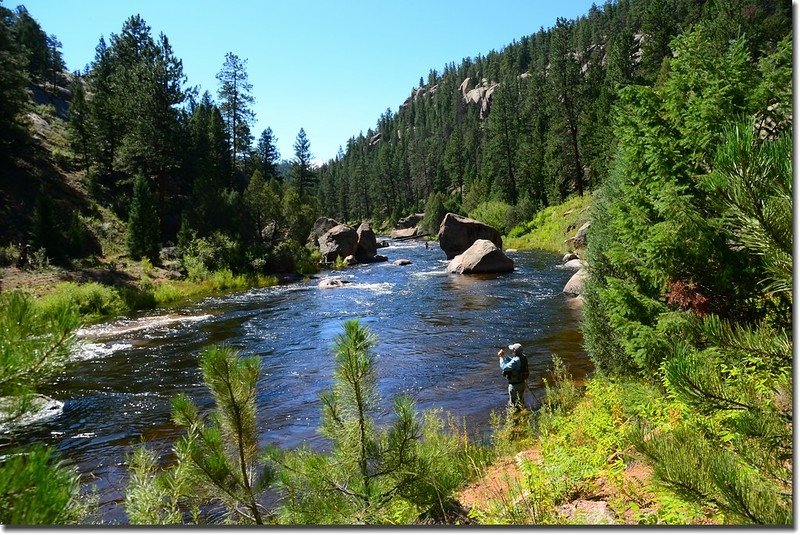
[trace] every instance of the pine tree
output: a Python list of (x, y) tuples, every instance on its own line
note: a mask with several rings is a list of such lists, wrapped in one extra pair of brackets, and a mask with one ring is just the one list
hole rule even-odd
[(14, 38), (12, 29), (13, 13), (0, 4), (0, 159), (6, 160), (15, 151), (15, 147), (25, 138), (27, 134), (20, 117), (23, 108), (28, 101), (27, 89), (28, 77), (21, 58), (22, 54)]
[(180, 523), (181, 517), (179, 505), (190, 506), (197, 520), (199, 507), (211, 503), (224, 505), (227, 522), (262, 525), (269, 519), (269, 511), (260, 503), (262, 494), (275, 480), (274, 464), (262, 461), (256, 424), (256, 390), (260, 369), (260, 361), (257, 357), (243, 358), (231, 347), (211, 346), (199, 358), (204, 381), (211, 391), (216, 409), (210, 418), (203, 417), (198, 408), (186, 395), (179, 395), (172, 400), (174, 422), (186, 430), (186, 435), (175, 445), (179, 465), (162, 473), (156, 473), (155, 455), (141, 447), (135, 452), (132, 461), (133, 476), (128, 486), (125, 505), (132, 521), (145, 524)]
[(139, 175), (134, 182), (133, 195), (128, 222), (127, 241), (127, 249), (132, 258), (136, 259), (147, 258), (153, 263), (157, 262), (160, 249), (159, 222), (156, 201), (147, 180)]
[[(40, 407), (36, 397), (37, 388), (63, 369), (69, 357), (74, 339), (73, 333), (79, 322), (77, 311), (71, 304), (63, 302), (48, 310), (38, 306), (34, 298), (23, 292), (14, 291), (0, 293), (0, 398), (4, 399), (0, 413), (0, 426), (14, 423)], [(39, 445), (23, 449), (14, 449), (0, 459), (0, 523), (7, 525), (37, 525), (78, 523), (82, 520), (85, 510), (78, 498), (80, 487), (76, 471), (59, 462), (51, 449)]]
[(221, 103), (219, 107), (226, 124), (231, 157), (231, 161), (234, 166), (239, 166), (243, 157), (248, 153), (252, 140), (250, 129), (250, 124), (254, 118), (254, 114), (251, 109), (254, 99), (251, 94), (252, 86), (249, 82), (246, 70), (247, 59), (243, 60), (233, 53), (226, 53), (225, 61), (221, 70), (216, 76), (220, 83), (218, 94)]
[(86, 99), (85, 91), (84, 87), (85, 83), (79, 73), (75, 73), (71, 88), (71, 96), (68, 121), (70, 144), (74, 153), (80, 157), (82, 163), (87, 176), (90, 170), (91, 156), (90, 146), (93, 142), (90, 130), (90, 118), (89, 105)]
[(292, 163), (292, 178), (294, 182), (294, 186), (297, 190), (303, 200), (305, 195), (309, 194), (316, 183), (316, 175), (312, 167), (311, 162), (313, 157), (310, 150), (310, 143), (303, 128), (301, 128), (294, 144), (295, 157)]
[(260, 171), (263, 177), (267, 180), (274, 178), (279, 180), (278, 165), (280, 161), (280, 154), (276, 145), (277, 139), (270, 127), (263, 130), (259, 137), (256, 148), (256, 153)]
[(332, 443), (331, 453), (327, 455), (304, 448), (281, 455), (276, 452), (273, 458), (279, 463), (285, 506), (281, 514), (288, 523), (305, 524), (377, 523), (389, 508), (391, 499), (397, 496), (423, 508), (442, 504), (444, 488), (430, 481), (436, 478), (435, 457), (444, 453), (435, 449), (422, 451), (423, 426), (410, 399), (404, 397), (396, 399), (392, 406), (395, 418), (391, 425), (381, 430), (373, 419), (380, 409), (376, 385), (375, 335), (356, 320), (348, 320), (334, 342), (336, 368), (333, 388), (322, 396), (323, 413), (322, 432)]

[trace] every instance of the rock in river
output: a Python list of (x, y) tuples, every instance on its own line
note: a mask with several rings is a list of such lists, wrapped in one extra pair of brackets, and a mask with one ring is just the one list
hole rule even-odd
[(585, 281), (588, 276), (588, 272), (585, 268), (581, 268), (571, 277), (563, 289), (563, 293), (569, 296), (578, 296), (582, 294), (584, 289)]
[(492, 227), (481, 222), (451, 213), (447, 213), (439, 228), (438, 237), (440, 246), (446, 254), (448, 259), (452, 259), (468, 249), (478, 240), (487, 240), (493, 243), (498, 249), (502, 249), (502, 239), (499, 232)]
[(358, 236), (355, 230), (345, 224), (341, 224), (334, 227), (329, 230), (319, 238), (319, 245), (321, 254), (326, 262), (333, 262), (338, 258), (345, 258), (356, 253), (358, 242)]
[(502, 252), (502, 250), (489, 240), (483, 239), (478, 239), (465, 251), (451, 260), (447, 267), (446, 271), (452, 273), (472, 274), (475, 273), (497, 273), (514, 271), (514, 262)]

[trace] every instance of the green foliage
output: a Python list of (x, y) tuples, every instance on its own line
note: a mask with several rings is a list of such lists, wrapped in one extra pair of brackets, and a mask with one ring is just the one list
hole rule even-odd
[(86, 498), (78, 498), (80, 486), (78, 474), (74, 468), (67, 467), (55, 459), (52, 449), (41, 446), (34, 446), (27, 451), (8, 454), (0, 463), (0, 523), (7, 526), (34, 526), (79, 524), (87, 514), (89, 502)]
[(0, 247), (0, 266), (7, 267), (15, 264), (20, 256), (20, 250), (18, 246), (11, 243), (9, 245)]
[(0, 423), (17, 420), (30, 408), (30, 402), (37, 386), (62, 369), (68, 357), (73, 338), (73, 332), (78, 322), (77, 310), (66, 302), (45, 308), (37, 306), (33, 298), (20, 291), (0, 293), (0, 396), (12, 396), (14, 402), (11, 407), (6, 407), (0, 417)]
[(21, 116), (24, 107), (28, 102), (27, 88), (29, 80), (25, 65), (24, 54), (21, 46), (16, 40), (12, 26), (14, 14), (4, 6), (0, 6), (0, 157), (5, 161), (20, 148), (20, 141), (27, 139), (27, 135)]
[(128, 520), (131, 525), (157, 525), (182, 524), (183, 517), (178, 499), (180, 482), (175, 478), (175, 472), (169, 471), (158, 473), (156, 455), (145, 447), (141, 446), (133, 450), (128, 465), (130, 479), (127, 487), (124, 505)]
[(131, 459), (132, 476), (126, 494), (126, 510), (134, 523), (161, 524), (181, 523), (183, 507), (189, 507), (196, 522), (202, 505), (213, 503), (220, 504), (225, 508), (226, 520), (233, 523), (263, 524), (267, 511), (259, 502), (260, 495), (271, 485), (275, 475), (271, 463), (261, 463), (255, 421), (255, 391), (260, 369), (260, 361), (257, 357), (243, 358), (232, 348), (212, 345), (199, 358), (204, 380), (215, 400), (215, 411), (208, 419), (200, 415), (197, 407), (185, 394), (173, 398), (173, 421), (186, 430), (186, 434), (176, 445), (177, 465), (162, 472), (157, 472), (155, 455), (143, 448), (136, 449)]
[(227, 134), (230, 145), (231, 159), (234, 165), (239, 164), (239, 160), (245, 156), (252, 141), (250, 126), (254, 118), (254, 114), (251, 109), (255, 98), (251, 95), (252, 87), (246, 71), (247, 59), (241, 59), (230, 51), (225, 57), (225, 61), (221, 70), (217, 75), (220, 85), (218, 93), (221, 103), (219, 109), (228, 126)]
[(31, 232), (31, 244), (37, 248), (43, 248), (50, 257), (61, 258), (64, 252), (64, 237), (61, 231), (61, 225), (56, 224), (56, 214), (52, 199), (48, 193), (42, 190), (36, 198), (33, 214), (33, 218)]
[(443, 194), (437, 192), (430, 194), (425, 207), (425, 214), (421, 222), (421, 226), (424, 232), (436, 236), (439, 230), (439, 226), (449, 210), (445, 205), (446, 200)]
[(470, 218), (480, 221), (496, 229), (502, 234), (506, 234), (507, 230), (506, 225), (512, 206), (502, 201), (486, 201), (481, 203), (468, 213)]
[(393, 401), (394, 421), (386, 427), (380, 428), (373, 420), (381, 408), (376, 389), (375, 356), (373, 349), (376, 342), (374, 334), (355, 319), (344, 323), (344, 332), (333, 341), (336, 366), (333, 388), (322, 396), (323, 420), (321, 431), (331, 442), (330, 454), (318, 453), (304, 447), (275, 457), (281, 465), (280, 478), (284, 502), (278, 513), (281, 521), (293, 524), (408, 523), (420, 514), (446, 517), (450, 494), (464, 482), (473, 469), (470, 461), (480, 463), (484, 454), (470, 446), (465, 437), (459, 434), (445, 434), (441, 420), (433, 414), (420, 419), (411, 400), (403, 396)]
[(576, 230), (589, 218), (589, 210), (593, 202), (594, 195), (588, 193), (583, 196), (575, 196), (571, 197), (561, 204), (550, 206), (541, 210), (525, 223), (512, 227), (503, 243), (509, 248), (535, 248), (547, 250), (557, 253), (566, 253), (569, 249), (567, 239), (575, 234)]
[(45, 311), (54, 313), (63, 307), (71, 307), (79, 314), (84, 321), (96, 321), (102, 318), (114, 316), (122, 314), (127, 310), (123, 301), (118, 292), (113, 288), (97, 283), (86, 283), (80, 284), (72, 282), (65, 282), (59, 284), (50, 292), (40, 299), (38, 305)]
[(128, 251), (132, 258), (137, 259), (146, 258), (153, 262), (157, 262), (160, 248), (160, 239), (159, 222), (156, 202), (148, 183), (144, 177), (138, 176), (134, 184), (134, 192), (128, 222), (128, 230), (126, 243)]

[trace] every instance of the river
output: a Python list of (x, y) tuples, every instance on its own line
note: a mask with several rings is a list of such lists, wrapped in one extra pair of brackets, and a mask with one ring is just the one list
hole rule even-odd
[[(578, 381), (590, 371), (579, 332), (580, 309), (560, 292), (574, 271), (560, 268), (560, 256), (540, 251), (509, 252), (517, 267), (510, 274), (470, 276), (447, 274), (445, 255), (437, 245), (405, 242), (379, 250), (390, 262), (356, 266), (341, 271), (325, 272), (310, 281), (210, 298), (183, 308), (163, 310), (83, 329), (68, 368), (40, 392), (65, 403), (61, 415), (0, 436), (0, 455), (13, 444), (52, 444), (67, 462), (78, 467), (86, 488), (94, 488), (99, 496), (100, 515), (105, 522), (125, 522), (120, 502), (127, 479), (126, 458), (133, 447), (143, 442), (167, 456), (172, 444), (181, 433), (170, 421), (170, 398), (183, 391), (203, 409), (212, 408), (211, 397), (202, 382), (197, 360), (202, 348), (213, 343), (226, 343), (263, 361), (257, 397), (257, 414), (262, 441), (288, 449), (306, 443), (318, 448), (324, 445), (316, 431), (320, 421), (319, 394), (331, 386), (333, 363), (331, 344), (346, 319), (357, 318), (377, 335), (378, 388), (388, 413), (392, 396), (409, 394), (421, 409), (441, 408), (464, 422), (476, 437), (488, 432), (489, 413), (502, 410), (507, 399), (506, 384), (498, 368), (496, 353), (501, 346), (520, 341), (529, 357), (531, 391), (540, 398), (543, 394), (543, 380), (554, 352), (561, 354)], [(340, 288), (321, 289), (318, 282), (330, 276), (350, 281)], [(391, 262), (403, 257), (413, 264), (399, 267)]]

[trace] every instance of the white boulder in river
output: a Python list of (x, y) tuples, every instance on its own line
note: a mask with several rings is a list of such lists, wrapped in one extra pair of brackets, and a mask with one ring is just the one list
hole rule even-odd
[(500, 248), (495, 245), (492, 241), (484, 239), (478, 239), (465, 251), (451, 260), (446, 269), (448, 273), (474, 274), (479, 273), (496, 273), (513, 271), (514, 267), (514, 261), (506, 256)]
[(585, 284), (586, 279), (588, 276), (588, 272), (585, 268), (581, 268), (571, 277), (563, 289), (563, 293), (569, 296), (575, 297), (582, 294)]

